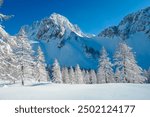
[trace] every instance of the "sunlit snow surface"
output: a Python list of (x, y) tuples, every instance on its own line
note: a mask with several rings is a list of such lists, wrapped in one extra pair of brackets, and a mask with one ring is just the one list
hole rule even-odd
[(8, 86), (4, 85), (0, 85), (0, 100), (45, 100), (149, 100), (150, 98), (150, 85), (148, 84), (109, 84), (89, 85), (69, 85), (45, 83), (41, 83), (41, 84), (28, 85), (23, 87), (24, 86), (16, 85), (10, 85)]

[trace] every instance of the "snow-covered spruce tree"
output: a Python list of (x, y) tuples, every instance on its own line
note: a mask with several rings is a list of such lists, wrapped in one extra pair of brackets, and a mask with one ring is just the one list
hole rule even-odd
[(75, 73), (76, 83), (79, 84), (83, 84), (84, 83), (83, 79), (83, 75), (81, 70), (78, 64), (75, 69)]
[(107, 52), (104, 47), (103, 47), (101, 51), (101, 54), (99, 60), (99, 64), (97, 74), (97, 79), (99, 84), (102, 83), (114, 83), (114, 75), (112, 67), (112, 63), (110, 62), (110, 58), (108, 56)]
[(84, 69), (82, 70), (83, 82), (85, 84), (86, 84), (85, 77), (86, 73)]
[[(11, 83), (15, 83), (15, 82), (17, 79), (16, 74), (16, 70), (17, 68), (15, 62), (16, 64), (16, 59), (15, 61), (13, 51), (11, 48), (9, 44), (10, 41), (6, 35), (8, 35), (4, 30), (2, 25), (1, 25), (3, 21), (7, 20), (11, 18), (11, 16), (8, 16), (0, 13), (0, 27), (1, 33), (2, 33), (6, 36), (0, 35), (0, 80), (4, 80), (9, 82)], [(0, 0), (0, 7), (2, 6), (3, 2), (3, 0)]]
[(87, 69), (85, 72), (85, 75), (84, 80), (85, 84), (91, 84), (90, 79), (90, 75)]
[(68, 69), (69, 68), (65, 67), (63, 68), (62, 69), (62, 79), (64, 84), (70, 84), (71, 83), (68, 71)]
[(33, 55), (33, 51), (28, 39), (24, 30), (22, 28), (21, 31), (20, 31), (18, 36), (17, 37), (17, 49), (16, 47), (15, 52), (18, 64), (18, 69), (19, 69), (18, 71), (19, 77), (21, 81), (21, 84), (24, 85), (25, 80), (35, 80), (33, 76), (33, 73), (34, 63), (35, 65), (34, 60), (32, 56)]
[(62, 78), (61, 70), (58, 62), (57, 59), (55, 59), (52, 67), (52, 81), (55, 83), (61, 83), (59, 84), (63, 83)]
[(73, 68), (71, 67), (70, 66), (69, 73), (70, 83), (72, 84), (76, 84), (75, 73)]
[(44, 81), (45, 82), (49, 81), (49, 77), (48, 72), (46, 69), (46, 67), (45, 58), (43, 53), (40, 47), (38, 47), (38, 52), (36, 66), (36, 80), (39, 82)]
[(62, 83), (65, 84), (66, 84), (65, 81), (66, 83), (65, 78), (65, 67), (63, 67), (61, 71), (62, 77)]
[(147, 79), (146, 78), (146, 83), (150, 83), (150, 68), (146, 71), (145, 69), (144, 71), (144, 75)]
[(90, 70), (90, 80), (91, 84), (97, 84), (97, 79), (96, 74), (94, 70)]
[(132, 48), (128, 47), (126, 43), (120, 43), (119, 46), (116, 51), (114, 57), (114, 65), (116, 69), (116, 75), (117, 73), (116, 78), (121, 80), (120, 81), (120, 82), (131, 83), (144, 83), (145, 79), (145, 78), (146, 77), (142, 76), (143, 72), (142, 68), (137, 65), (137, 62), (136, 62), (134, 53), (132, 52)]

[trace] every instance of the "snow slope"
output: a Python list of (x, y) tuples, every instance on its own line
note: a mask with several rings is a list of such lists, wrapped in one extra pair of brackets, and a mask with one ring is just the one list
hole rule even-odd
[(110, 84), (90, 85), (68, 85), (48, 84), (34, 84), (36, 85), (21, 87), (23, 86), (1, 86), (0, 91), (0, 100), (19, 100), (19, 99), (23, 100), (27, 99), (25, 100), (149, 100), (150, 98), (150, 85), (148, 84)]

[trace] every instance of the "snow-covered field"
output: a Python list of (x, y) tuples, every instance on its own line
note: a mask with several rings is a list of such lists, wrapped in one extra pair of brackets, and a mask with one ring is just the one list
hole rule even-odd
[(108, 99), (113, 100), (150, 100), (150, 85), (148, 84), (110, 84), (90, 85), (69, 85), (49, 84), (35, 84), (37, 85), (27, 86), (20, 86), (16, 85), (10, 86), (1, 86), (0, 89), (0, 100), (25, 100), (104, 100)]

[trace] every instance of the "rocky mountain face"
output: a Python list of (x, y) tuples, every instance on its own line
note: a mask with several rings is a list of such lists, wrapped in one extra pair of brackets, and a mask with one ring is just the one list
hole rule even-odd
[(101, 32), (98, 36), (101, 37), (107, 37), (112, 38), (116, 36), (117, 36), (123, 39), (127, 39), (132, 35), (138, 32), (143, 32), (149, 36), (150, 38), (150, 7), (144, 9), (137, 11), (139, 12), (132, 13), (123, 18), (123, 20), (118, 24), (120, 25), (110, 27)]

